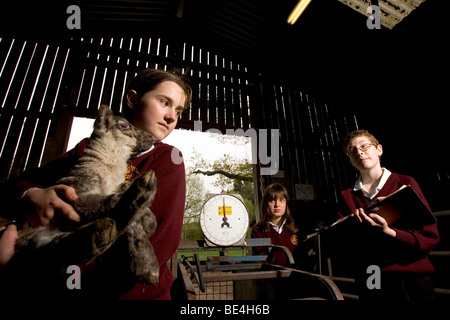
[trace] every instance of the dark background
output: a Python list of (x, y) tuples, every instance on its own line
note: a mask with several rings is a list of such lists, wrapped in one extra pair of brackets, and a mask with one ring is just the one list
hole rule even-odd
[[(1, 4), (0, 32), (22, 34), (40, 37), (67, 37), (73, 34), (125, 34), (142, 35), (149, 34), (197, 44), (202, 47), (227, 54), (272, 80), (295, 85), (341, 111), (356, 114), (361, 126), (372, 131), (384, 147), (383, 165), (393, 171), (414, 176), (422, 184), (441, 184), (443, 195), (447, 194), (450, 177), (448, 119), (449, 57), (448, 30), (449, 1), (427, 0), (392, 29), (370, 30), (366, 27), (366, 17), (336, 0), (313, 0), (295, 25), (288, 25), (285, 20), (298, 1), (294, 0), (269, 1), (265, 0), (170, 0), (166, 1), (60, 1), (56, 4), (49, 2), (16, 1)], [(69, 4), (78, 4), (81, 9), (81, 30), (68, 30), (65, 26), (68, 15), (65, 10)], [(443, 196), (434, 192), (427, 197)]]
[[(61, 39), (76, 36), (137, 36), (161, 37), (178, 43), (189, 42), (207, 50), (218, 52), (248, 67), (272, 82), (292, 85), (333, 106), (342, 113), (355, 114), (361, 127), (373, 132), (385, 149), (381, 164), (392, 171), (412, 176), (418, 181), (434, 211), (449, 210), (448, 199), (450, 195), (450, 158), (448, 98), (450, 68), (449, 27), (450, 0), (427, 0), (392, 29), (370, 30), (366, 27), (366, 17), (336, 0), (313, 0), (295, 25), (288, 25), (285, 21), (298, 0), (162, 0), (110, 1), (106, 0), (60, 1), (53, 3), (47, 0), (38, 2), (18, 0), (0, 4), (0, 35)], [(81, 30), (68, 30), (65, 25), (68, 15), (65, 10), (72, 3), (81, 7)], [(448, 264), (445, 257), (433, 257), (440, 287), (448, 288)], [(436, 250), (447, 250), (450, 242), (448, 235), (449, 216), (440, 215), (439, 222), (441, 240)]]

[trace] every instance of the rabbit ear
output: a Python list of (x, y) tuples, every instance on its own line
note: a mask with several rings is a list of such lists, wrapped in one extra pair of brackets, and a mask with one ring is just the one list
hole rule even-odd
[(107, 131), (114, 123), (114, 116), (112, 111), (109, 107), (105, 105), (101, 105), (98, 111), (98, 114), (96, 119), (94, 123), (94, 129)]

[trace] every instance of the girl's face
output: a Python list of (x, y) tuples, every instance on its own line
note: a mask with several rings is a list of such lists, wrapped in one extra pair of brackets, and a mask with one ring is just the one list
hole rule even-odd
[(282, 197), (279, 197), (275, 196), (274, 199), (268, 202), (268, 209), (271, 220), (278, 220), (283, 217), (286, 211), (286, 198)]
[(137, 127), (150, 133), (154, 141), (159, 141), (164, 139), (172, 132), (176, 125), (179, 116), (184, 109), (185, 97), (183, 90), (179, 85), (171, 81), (164, 81), (159, 84), (152, 90), (145, 93), (142, 97), (138, 97), (135, 90), (130, 90), (127, 95), (128, 106), (133, 110), (133, 115), (130, 122)]
[(361, 170), (370, 169), (375, 166), (380, 164), (380, 157), (383, 152), (382, 146), (379, 143), (378, 146), (372, 143), (370, 139), (364, 136), (360, 136), (362, 137), (357, 137), (351, 141), (349, 148), (349, 156), (351, 164), (357, 169), (361, 171)]

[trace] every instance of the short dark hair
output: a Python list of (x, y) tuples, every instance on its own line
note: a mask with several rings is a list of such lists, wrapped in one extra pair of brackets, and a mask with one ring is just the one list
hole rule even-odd
[(129, 91), (134, 90), (136, 91), (138, 97), (142, 97), (146, 93), (152, 90), (162, 82), (169, 81), (173, 82), (179, 85), (185, 94), (185, 103), (183, 107), (183, 111), (190, 107), (192, 99), (192, 89), (188, 81), (186, 76), (171, 72), (155, 69), (147, 68), (139, 72), (136, 76), (129, 80), (124, 93), (122, 103), (122, 111), (126, 119), (130, 119), (131, 111), (127, 103), (127, 95)]

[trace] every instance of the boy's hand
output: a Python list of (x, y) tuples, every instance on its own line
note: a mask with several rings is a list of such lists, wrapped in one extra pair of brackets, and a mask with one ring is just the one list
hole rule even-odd
[(63, 217), (76, 222), (80, 222), (80, 217), (71, 205), (64, 201), (64, 198), (71, 202), (77, 200), (78, 198), (73, 188), (65, 185), (56, 185), (51, 187), (43, 189), (39, 188), (32, 188), (28, 190), (23, 199), (25, 206), (25, 215), (28, 221), (34, 226), (47, 225), (54, 220), (62, 216)]
[(360, 208), (355, 211), (355, 213), (351, 215), (354, 219), (355, 217), (358, 222), (371, 225), (373, 227), (379, 228), (383, 231), (382, 232), (392, 237), (396, 237), (396, 231), (388, 226), (387, 222), (384, 218), (379, 215), (375, 213), (368, 213), (370, 214), (365, 213), (364, 209)]

